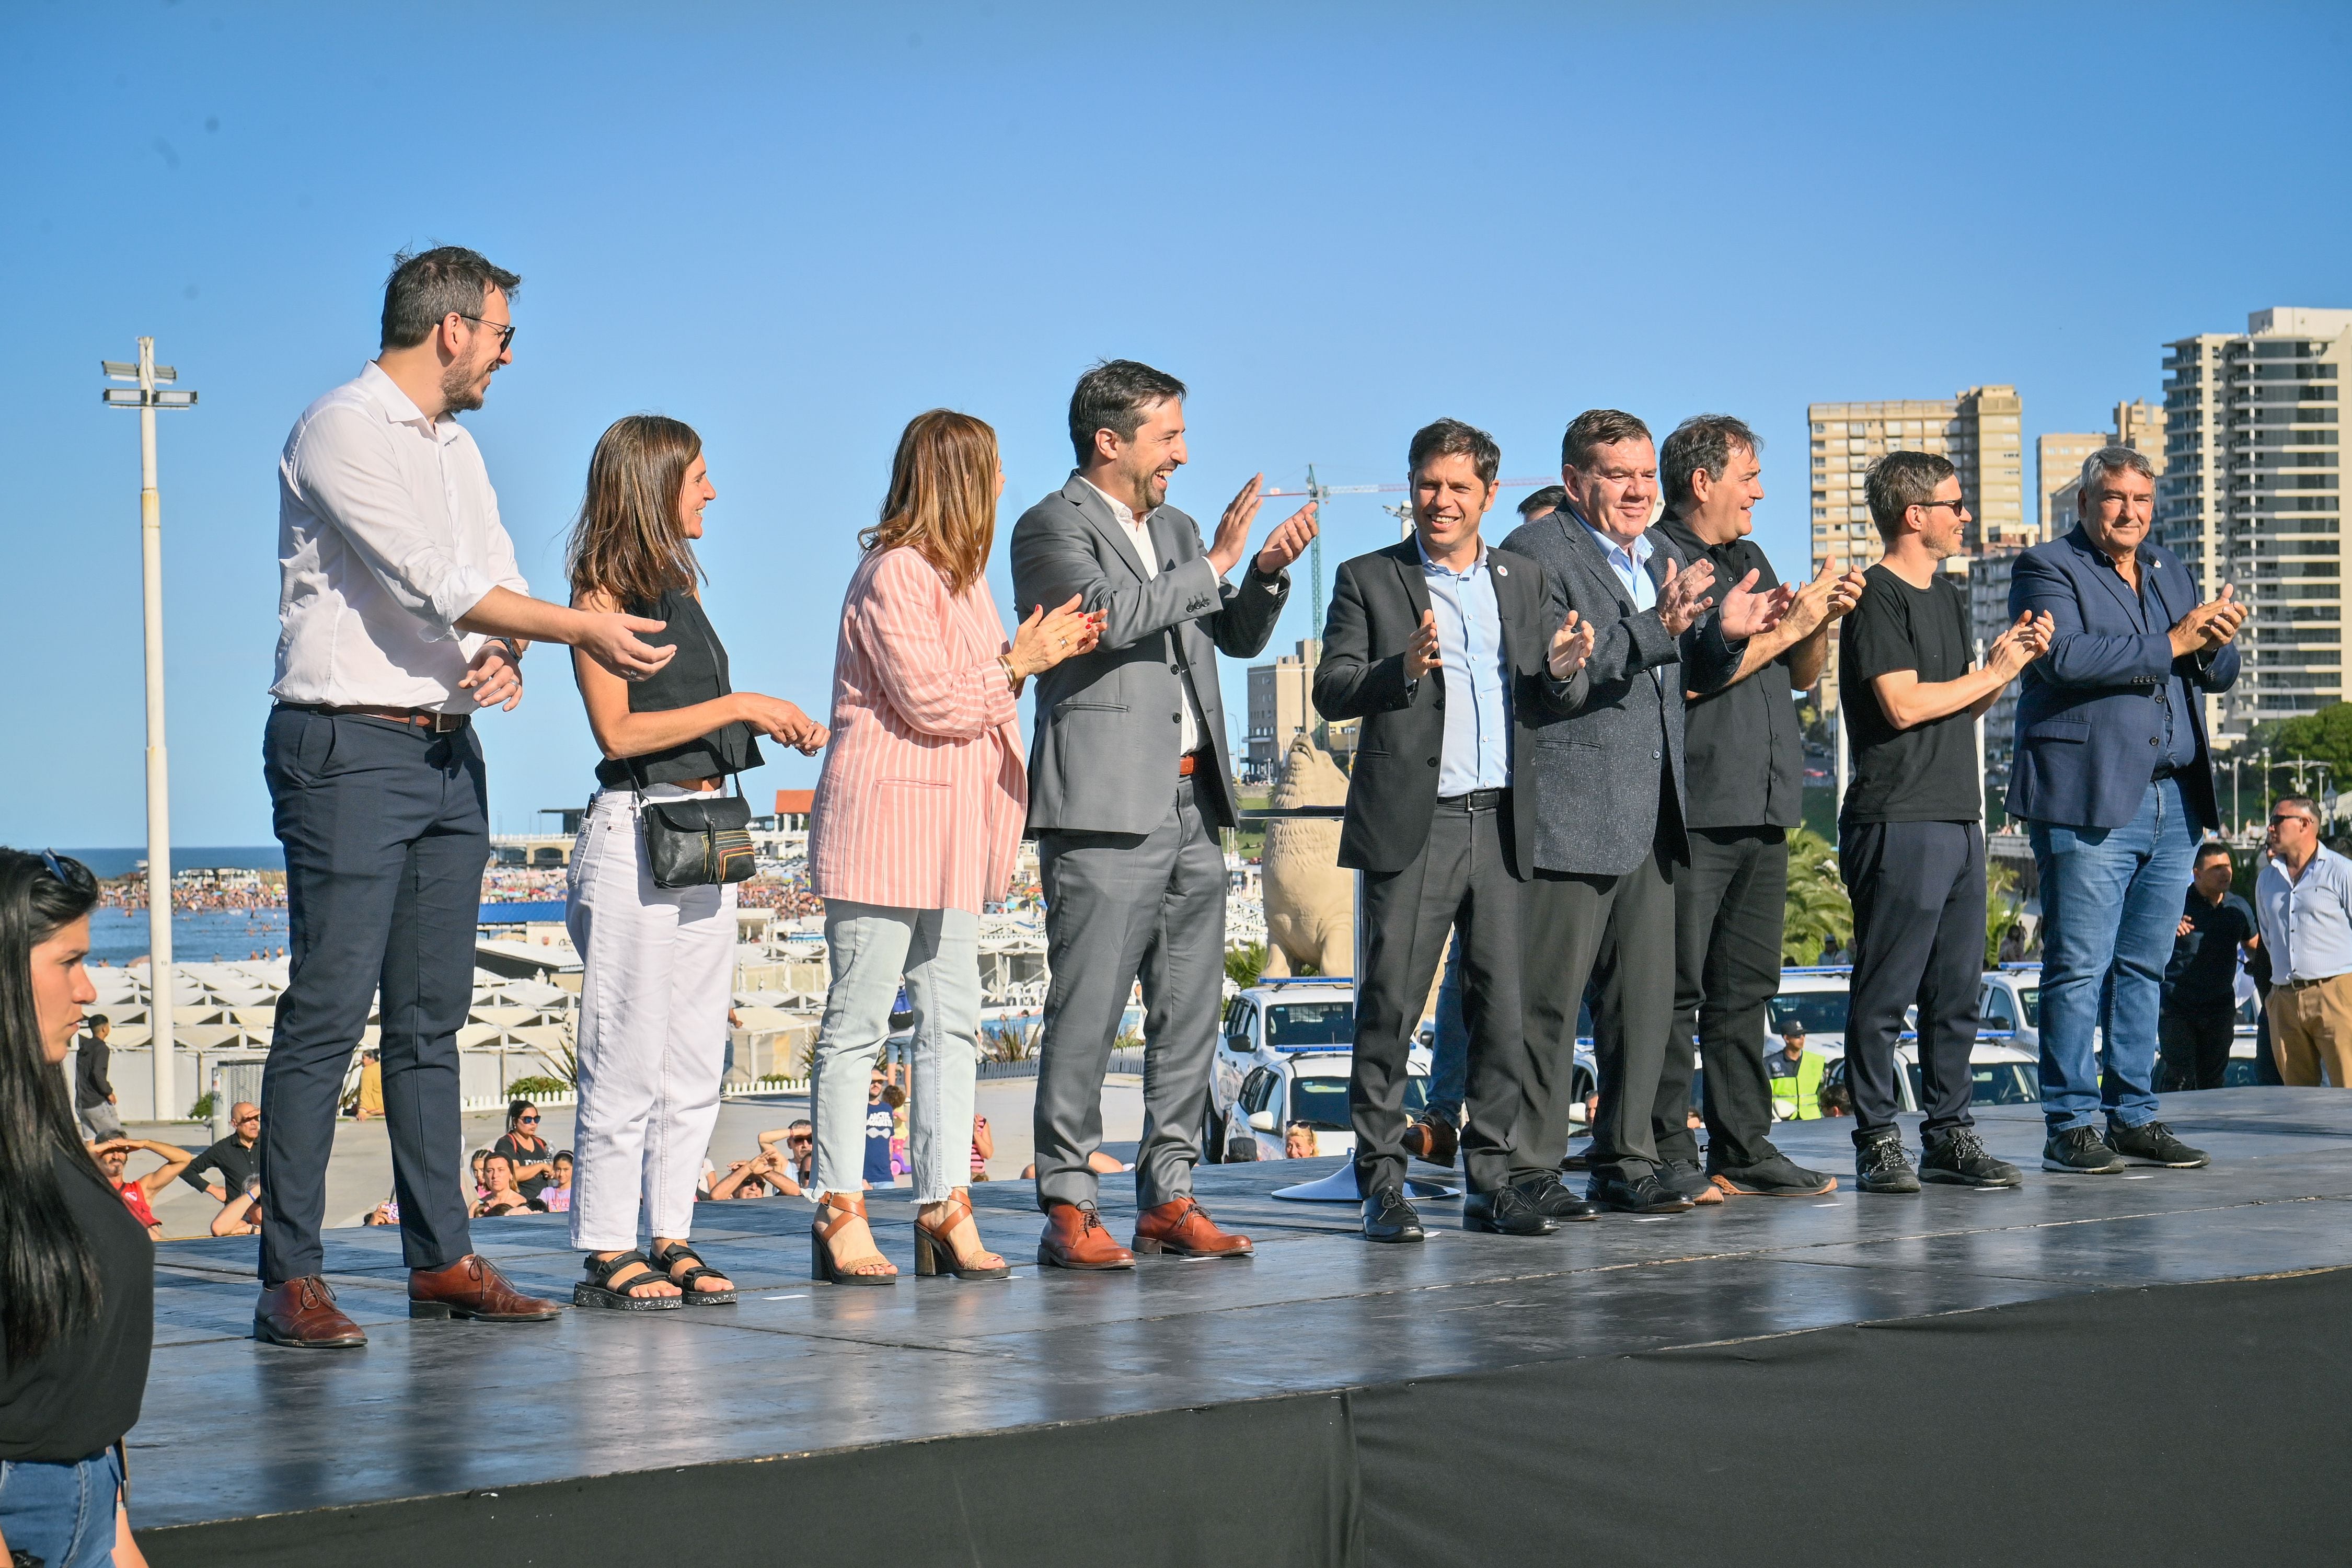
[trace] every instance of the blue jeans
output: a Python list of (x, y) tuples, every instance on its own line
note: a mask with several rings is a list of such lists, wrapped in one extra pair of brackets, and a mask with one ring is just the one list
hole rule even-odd
[(117, 1533), (116, 1510), (122, 1478), (113, 1448), (75, 1463), (0, 1462), (0, 1532), (12, 1552), (26, 1552), (40, 1559), (47, 1568), (112, 1568)]
[(1426, 1093), (1426, 1117), (1458, 1128), (1462, 1122), (1467, 1079), (1469, 1035), (1462, 1001), (1462, 944), (1458, 931), (1451, 938), (1436, 1005), (1430, 1078)]
[[(2152, 1088), (2163, 973), (2171, 952), (2199, 837), (2176, 779), (2152, 782), (2133, 821), (2118, 829), (2077, 828), (2039, 821), (2029, 826), (2043, 911), (2044, 947), (2040, 1005), (2041, 1083), (2048, 1128), (2053, 1133), (2091, 1125), (2102, 1107), (2113, 1125), (2134, 1128), (2156, 1119), (2158, 1100)], [(2104, 1031), (2104, 1074), (2094, 1047), (2095, 1027)]]

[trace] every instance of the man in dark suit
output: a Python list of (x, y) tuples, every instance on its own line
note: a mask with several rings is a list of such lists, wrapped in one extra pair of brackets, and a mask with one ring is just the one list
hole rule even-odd
[[(2241, 668), (2233, 639), (2247, 612), (2228, 584), (2205, 603), (2188, 567), (2148, 537), (2155, 499), (2151, 464), (2137, 450), (2108, 446), (2086, 459), (2078, 490), (2079, 524), (2064, 537), (2022, 552), (2013, 567), (2010, 610), (2051, 617), (2050, 653), (2028, 669), (2017, 707), (2016, 755), (2006, 807), (2028, 822), (2045, 917), (2040, 1043), (2046, 1130), (2045, 1171), (2116, 1174), (2129, 1163), (2184, 1168), (2205, 1165), (2208, 1157), (2177, 1140), (2158, 1119), (2154, 1082), (2162, 981), (2198, 842), (2219, 820), (2202, 710), (2204, 693), (2228, 690)], [(2093, 1044), (2107, 992), (2104, 1069)]]
[(1316, 709), (1327, 720), (1360, 719), (1339, 864), (1362, 871), (1350, 1105), (1365, 1237), (1376, 1242), (1421, 1241), (1423, 1229), (1404, 1195), (1407, 1053), (1451, 929), (1461, 932), (1469, 1031), (1467, 1124), (1460, 1138), (1471, 1192), (1465, 1204), (1465, 1228), (1519, 1236), (1549, 1234), (1557, 1218), (1597, 1216), (1546, 1171), (1522, 1187), (1511, 1184), (1510, 1144), (1522, 1062), (1519, 902), (1531, 835), (1532, 792), (1513, 785), (1528, 761), (1532, 723), (1541, 710), (1570, 711), (1581, 695), (1591, 634), (1559, 604), (1537, 563), (1486, 547), (1479, 528), (1498, 488), (1499, 449), (1488, 434), (1445, 418), (1419, 430), (1408, 449), (1414, 537), (1339, 566), (1314, 686)]
[(1224, 580), (1244, 561), (1261, 480), (1255, 478), (1227, 509), (1208, 545), (1192, 518), (1164, 502), (1171, 475), (1186, 461), (1181, 382), (1136, 362), (1110, 361), (1087, 371), (1073, 394), (1068, 419), (1078, 467), (1066, 485), (1028, 510), (1013, 527), (1011, 552), (1016, 604), (1062, 605), (1074, 595), (1104, 620), (1097, 649), (1058, 664), (1037, 679), (1028, 822), (1039, 846), (1050, 967), (1034, 1120), (1037, 1203), (1049, 1217), (1039, 1261), (1066, 1268), (1130, 1268), (1134, 1258), (1105, 1231), (1096, 1213), (1102, 1079), (1131, 988), (1140, 977), (1145, 1012), (1145, 1120), (1137, 1163), (1137, 1250), (1178, 1255), (1246, 1257), (1248, 1238), (1219, 1230), (1191, 1194), (1222, 994), (1226, 875), (1219, 832), (1237, 821), (1215, 655), (1248, 658), (1263, 649), (1287, 598), (1287, 567), (1316, 534), (1312, 503), (1274, 530), (1237, 585)]
[(1612, 1209), (1642, 1213), (1681, 1213), (1711, 1186), (1698, 1174), (1685, 1190), (1667, 1183), (1656, 1144), (1654, 1109), (1673, 1012), (1675, 978), (1674, 867), (1688, 858), (1683, 758), (1685, 691), (1716, 691), (1737, 676), (1748, 637), (1772, 629), (1792, 596), (1789, 591), (1753, 594), (1754, 574), (1732, 587), (1713, 615), (1714, 568), (1650, 524), (1658, 497), (1656, 453), (1648, 427), (1631, 414), (1603, 409), (1581, 413), (1567, 426), (1562, 451), (1563, 507), (1513, 531), (1503, 549), (1538, 560), (1568, 604), (1597, 634), (1585, 697), (1574, 715), (1547, 719), (1533, 739), (1533, 876), (1527, 888), (1523, 970), (1528, 1080), (1511, 1156), (1515, 1183), (1557, 1168), (1570, 1135), (1575, 1020), (1588, 977), (1601, 982), (1595, 1024), (1600, 1081), (1589, 1196)]

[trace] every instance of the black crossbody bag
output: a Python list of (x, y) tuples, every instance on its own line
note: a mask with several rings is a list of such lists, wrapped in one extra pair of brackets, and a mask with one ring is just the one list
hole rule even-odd
[(713, 797), (648, 801), (643, 792), (645, 784), (635, 758), (627, 763), (637, 782), (635, 800), (644, 833), (648, 862), (656, 886), (667, 889), (746, 881), (756, 873), (756, 854), (749, 831), (751, 816), (750, 802), (740, 795), (740, 774), (732, 776), (736, 794)]

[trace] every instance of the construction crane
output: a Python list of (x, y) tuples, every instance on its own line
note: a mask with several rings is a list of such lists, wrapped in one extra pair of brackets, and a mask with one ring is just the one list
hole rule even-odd
[[(1261, 492), (1265, 497), (1306, 497), (1317, 504), (1318, 531), (1310, 551), (1310, 635), (1318, 638), (1323, 625), (1322, 578), (1322, 536), (1320, 526), (1326, 499), (1337, 495), (1402, 493), (1411, 489), (1406, 483), (1331, 486), (1318, 482), (1313, 464), (1307, 467), (1307, 480), (1304, 489), (1267, 489)], [(1559, 482), (1557, 475), (1539, 478), (1506, 479), (1499, 481), (1501, 489), (1535, 489)], [(1398, 518), (1406, 534), (1411, 532), (1411, 510), (1409, 504), (1385, 505), (1382, 510)]]

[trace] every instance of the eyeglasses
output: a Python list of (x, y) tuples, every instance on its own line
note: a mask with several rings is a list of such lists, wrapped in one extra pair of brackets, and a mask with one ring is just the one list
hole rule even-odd
[(2274, 827), (2288, 822), (2311, 822), (2315, 826), (2315, 820), (2297, 813), (2279, 813), (2269, 817), (2269, 826)]
[(517, 1118), (517, 1125), (524, 1125), (536, 1124), (541, 1120), (536, 1113)]
[(1966, 508), (1964, 498), (1954, 500), (1937, 500), (1910, 503), (1926, 510), (1931, 510), (1940, 507), (1948, 507), (1953, 509), (1956, 512)]
[(516, 332), (516, 328), (513, 324), (490, 322), (480, 317), (462, 312), (455, 312), (463, 319), (500, 332), (500, 353), (504, 352), (510, 346)]
[(242, 1125), (248, 1122), (257, 1123), (261, 1119), (257, 1112), (250, 1115), (234, 1118), (234, 1124)]
[(788, 1143), (794, 1146), (807, 1146), (813, 1142), (812, 1138), (806, 1135), (793, 1135), (787, 1140)]

